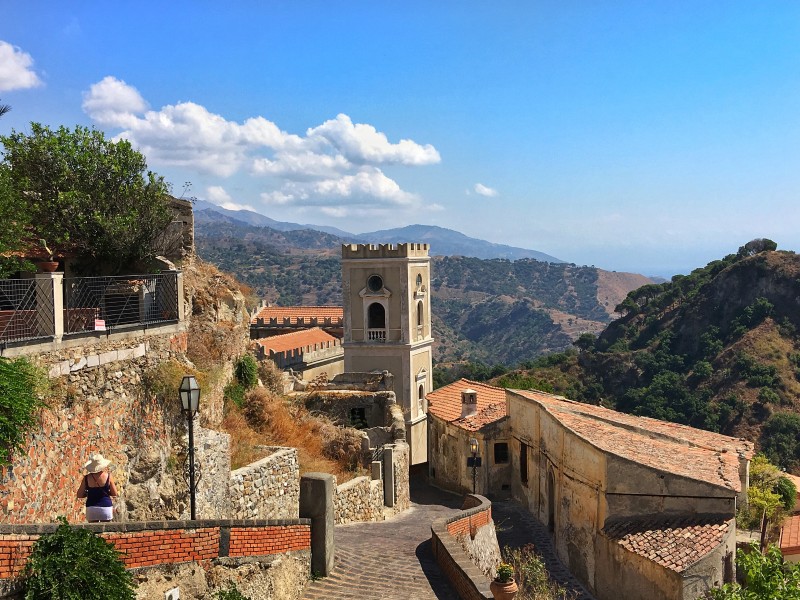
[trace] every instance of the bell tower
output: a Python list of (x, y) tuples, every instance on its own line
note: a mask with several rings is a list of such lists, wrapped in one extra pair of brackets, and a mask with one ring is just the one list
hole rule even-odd
[(394, 245), (345, 244), (342, 248), (342, 289), (344, 309), (344, 367), (346, 372), (390, 371), (393, 376), (395, 394), (405, 416), (406, 438), (410, 447), (412, 465), (427, 462), (427, 395), (432, 389), (432, 349), (429, 245), (406, 243)]

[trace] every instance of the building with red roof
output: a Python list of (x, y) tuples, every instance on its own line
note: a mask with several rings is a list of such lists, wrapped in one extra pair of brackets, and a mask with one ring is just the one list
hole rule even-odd
[(567, 566), (601, 600), (623, 598), (627, 600), (702, 598), (712, 586), (734, 580), (736, 504), (746, 498), (748, 465), (754, 450), (751, 442), (677, 424), (626, 414), (537, 391), (506, 390), (510, 443), (512, 495), (549, 528), (557, 553)]
[[(428, 472), (433, 482), (440, 487), (465, 492), (473, 492), (473, 473), (476, 493), (487, 495), (509, 494), (510, 479), (506, 406), (506, 393), (504, 389), (465, 379), (460, 380), (429, 393), (427, 397), (429, 421), (428, 428)], [(477, 441), (476, 457), (480, 459), (480, 466), (474, 468), (467, 460), (473, 458), (470, 443), (471, 438)]]
[(307, 329), (255, 340), (256, 356), (259, 360), (270, 359), (282, 370), (291, 369), (301, 375), (303, 379), (309, 381), (324, 373), (327, 379), (331, 379), (336, 375), (342, 373), (344, 369), (344, 354), (340, 339), (335, 337), (318, 327)]
[(335, 337), (342, 339), (343, 335), (343, 316), (344, 312), (342, 306), (291, 306), (287, 307), (275, 306), (262, 306), (250, 320), (250, 339), (259, 339), (314, 327), (319, 327)]

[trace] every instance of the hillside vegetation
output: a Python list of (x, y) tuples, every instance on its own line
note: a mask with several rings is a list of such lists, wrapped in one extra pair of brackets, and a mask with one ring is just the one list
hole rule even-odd
[(588, 402), (600, 402), (626, 412), (678, 422), (754, 440), (775, 464), (798, 471), (800, 467), (800, 331), (800, 258), (795, 253), (774, 251), (775, 244), (767, 240), (755, 240), (734, 253), (666, 283), (644, 286), (630, 293), (617, 309), (624, 315), (610, 324), (597, 338), (584, 334), (576, 343), (580, 351), (541, 358), (528, 369), (505, 374), (495, 382), (513, 387), (537, 387)]
[[(546, 353), (566, 349), (581, 333), (601, 331), (611, 319), (614, 308), (630, 290), (652, 282), (644, 276), (625, 273), (608, 273), (595, 268), (563, 263), (550, 263), (529, 259), (482, 259), (457, 256), (435, 256), (432, 260), (432, 298), (435, 360), (441, 364), (473, 361), (510, 366)], [(223, 216), (212, 219), (201, 210), (196, 225), (196, 242), (199, 255), (225, 271), (233, 273), (266, 301), (279, 305), (341, 305), (340, 245), (344, 240), (330, 234), (312, 230), (283, 231), (246, 225)]]

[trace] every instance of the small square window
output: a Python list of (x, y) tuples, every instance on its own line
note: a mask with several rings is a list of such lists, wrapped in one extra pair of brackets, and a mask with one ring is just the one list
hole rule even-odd
[(508, 444), (504, 442), (502, 443), (494, 443), (494, 460), (495, 464), (501, 464), (508, 463), (509, 459)]

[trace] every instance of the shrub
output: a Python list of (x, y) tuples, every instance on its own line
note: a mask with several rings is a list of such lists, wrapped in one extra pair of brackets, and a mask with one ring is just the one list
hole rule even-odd
[(27, 435), (37, 423), (37, 411), (44, 406), (41, 396), (48, 384), (44, 372), (25, 358), (12, 359), (0, 358), (0, 465), (10, 465), (13, 454), (23, 448)]
[(54, 533), (42, 535), (34, 545), (23, 573), (24, 583), (26, 587), (25, 600), (134, 600), (135, 588), (131, 574), (125, 570), (120, 554), (112, 544), (88, 530), (70, 527), (65, 518), (59, 517), (60, 524)]
[(797, 488), (794, 482), (789, 477), (782, 476), (778, 481), (775, 487), (776, 493), (781, 497), (781, 501), (785, 510), (789, 511), (793, 511), (795, 505), (797, 494)]
[(216, 600), (250, 600), (249, 598), (241, 593), (233, 582), (228, 582), (227, 587), (217, 591)]
[(259, 362), (258, 367), (258, 375), (265, 387), (277, 394), (283, 393), (283, 376), (282, 372), (272, 360), (268, 359)]
[(247, 390), (256, 386), (258, 382), (258, 365), (254, 357), (249, 354), (245, 354), (236, 361), (234, 369), (235, 375), (239, 383)]
[(509, 564), (517, 575), (517, 581), (519, 589), (516, 599), (521, 600), (558, 600), (569, 597), (566, 590), (550, 579), (543, 561), (536, 553), (533, 544), (528, 544), (521, 548), (515, 548), (505, 547), (502, 553), (504, 562)]

